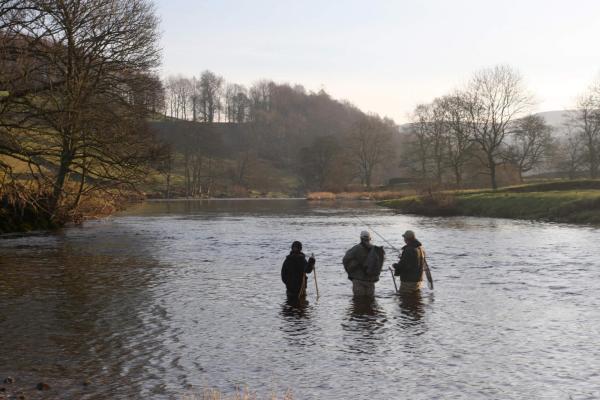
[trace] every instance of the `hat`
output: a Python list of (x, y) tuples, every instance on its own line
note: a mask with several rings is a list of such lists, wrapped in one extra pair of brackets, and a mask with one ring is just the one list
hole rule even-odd
[(360, 233), (360, 238), (363, 239), (361, 238), (371, 239), (370, 233), (367, 231), (365, 230)]
[(298, 247), (300, 251), (301, 249), (302, 251), (302, 243), (299, 241), (294, 241), (291, 246), (291, 248)]
[(407, 230), (402, 236), (406, 239), (414, 239), (416, 238), (415, 233), (411, 230)]

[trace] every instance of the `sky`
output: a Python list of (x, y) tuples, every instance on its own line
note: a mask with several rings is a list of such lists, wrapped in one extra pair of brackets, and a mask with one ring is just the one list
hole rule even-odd
[(571, 108), (578, 95), (600, 76), (600, 0), (520, 0), (398, 0), (392, 1), (316, 0), (155, 0), (161, 21), (163, 56), (162, 75), (197, 75), (208, 69), (224, 77), (226, 81), (249, 85), (261, 79), (271, 79), (279, 83), (301, 84), (309, 91), (325, 90), (334, 98), (348, 100), (364, 111), (390, 117), (399, 123), (406, 122), (417, 104), (430, 101), (464, 85), (475, 71), (499, 64), (508, 64), (520, 72), (528, 89), (537, 100), (533, 111), (547, 111)]

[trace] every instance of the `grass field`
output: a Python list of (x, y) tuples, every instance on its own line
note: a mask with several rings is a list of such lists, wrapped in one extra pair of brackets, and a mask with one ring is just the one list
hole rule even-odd
[(459, 215), (538, 220), (600, 225), (600, 180), (578, 180), (540, 183), (503, 188), (496, 190), (445, 191), (428, 195), (402, 197), (398, 199), (383, 201), (378, 204), (395, 209), (403, 212), (424, 215)]

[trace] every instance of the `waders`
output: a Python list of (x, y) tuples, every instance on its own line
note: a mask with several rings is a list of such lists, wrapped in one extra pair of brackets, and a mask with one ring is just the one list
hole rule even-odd
[(303, 273), (303, 277), (302, 284), (300, 290), (298, 294), (298, 300), (301, 300), (302, 296), (305, 294), (307, 277), (306, 278), (306, 273)]

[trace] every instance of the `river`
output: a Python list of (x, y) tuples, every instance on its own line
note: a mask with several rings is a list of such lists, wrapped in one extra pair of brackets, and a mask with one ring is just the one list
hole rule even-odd
[[(0, 377), (11, 376), (25, 389), (42, 380), (52, 386), (49, 392), (30, 394), (44, 398), (194, 398), (208, 385), (230, 394), (236, 387), (246, 387), (262, 396), (291, 390), (295, 399), (526, 399), (600, 399), (600, 229), (590, 227), (481, 218), (434, 218), (400, 215), (370, 203), (311, 203), (301, 200), (150, 201), (113, 217), (50, 233), (2, 236), (0, 242)], [(374, 302), (354, 301), (340, 261), (346, 249), (356, 243), (363, 226), (356, 214), (399, 248), (403, 231), (413, 229), (427, 250), (435, 284), (434, 291), (424, 288), (419, 296), (397, 297), (389, 272), (382, 273)], [(293, 239), (303, 241), (305, 252), (316, 254), (320, 298), (316, 298), (312, 276), (308, 286), (308, 302), (299, 308), (287, 303), (279, 269)], [(388, 245), (386, 267), (398, 258)]]

